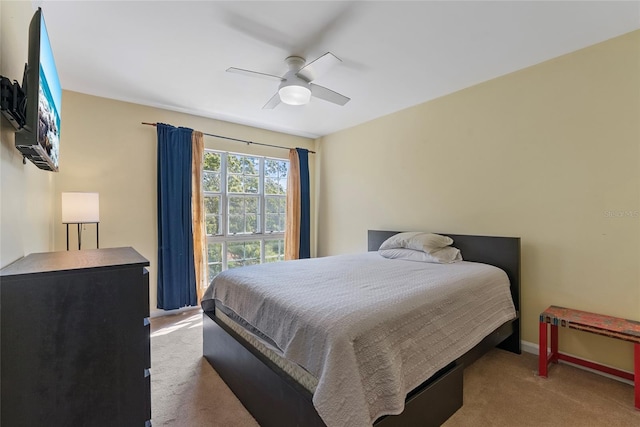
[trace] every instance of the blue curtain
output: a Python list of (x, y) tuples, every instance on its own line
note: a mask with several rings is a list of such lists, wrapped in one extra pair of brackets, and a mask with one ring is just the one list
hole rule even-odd
[(300, 148), (296, 148), (299, 157), (300, 177), (300, 202), (301, 206), (300, 213), (300, 236), (299, 259), (310, 258), (310, 203), (309, 180), (308, 150)]
[(197, 302), (195, 272), (193, 250), (191, 197), (192, 181), (191, 169), (192, 157), (192, 129), (175, 127), (157, 123), (157, 181), (158, 189), (157, 200), (158, 222), (158, 262), (157, 307), (161, 309), (175, 309), (185, 306), (195, 306)]

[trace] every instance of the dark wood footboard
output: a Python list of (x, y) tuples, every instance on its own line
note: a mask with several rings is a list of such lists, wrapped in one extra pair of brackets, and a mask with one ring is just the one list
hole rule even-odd
[(203, 312), (203, 355), (247, 409), (262, 427), (294, 427), (298, 426), (321, 427), (325, 426), (311, 403), (311, 393), (299, 384), (285, 372), (259, 352), (227, 326), (217, 320), (213, 312)]

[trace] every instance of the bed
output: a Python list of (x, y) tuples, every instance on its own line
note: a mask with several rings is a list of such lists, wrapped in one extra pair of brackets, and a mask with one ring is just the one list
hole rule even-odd
[[(263, 426), (326, 426), (312, 402), (320, 393), (293, 372), (276, 357), (270, 357), (269, 352), (259, 346), (250, 334), (244, 333), (227, 318), (230, 313), (203, 300), (203, 352), (204, 356), (254, 417)], [(460, 355), (439, 365), (437, 371), (407, 392), (402, 413), (395, 415), (387, 415), (377, 418), (374, 425), (379, 427), (402, 426), (437, 426), (447, 420), (462, 404), (462, 375), (463, 369), (491, 348), (498, 346), (511, 352), (520, 353), (520, 329), (519, 318), (520, 296), (520, 238), (512, 238), (458, 235), (446, 234), (454, 239), (454, 246), (460, 250), (466, 263), (482, 263), (502, 269), (508, 278), (510, 295), (517, 314), (514, 318), (492, 326), (488, 334), (477, 343)], [(368, 235), (368, 251), (376, 251), (385, 240), (399, 232), (371, 230)], [(311, 378), (318, 377), (322, 383), (325, 376), (315, 368), (312, 360), (306, 367), (315, 374)], [(253, 331), (259, 338), (270, 338), (260, 335), (260, 331)], [(321, 352), (307, 351), (307, 356), (316, 354)], [(351, 370), (341, 373), (347, 378)], [(319, 406), (323, 412), (327, 420), (325, 407)], [(352, 423), (366, 425), (360, 421)]]

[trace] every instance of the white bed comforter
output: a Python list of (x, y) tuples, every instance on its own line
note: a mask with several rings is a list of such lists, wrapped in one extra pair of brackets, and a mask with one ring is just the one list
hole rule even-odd
[(406, 395), (436, 372), (466, 352), (503, 323), (516, 317), (507, 276), (502, 270), (492, 266), (464, 261), (452, 264), (432, 264), (382, 258), (376, 251), (364, 254), (348, 255), (264, 264), (225, 271), (214, 279), (203, 299), (215, 299), (244, 319), (276, 343), (285, 357), (300, 365), (318, 378), (318, 385), (313, 396), (313, 404), (327, 426), (370, 426), (379, 416), (402, 413)]

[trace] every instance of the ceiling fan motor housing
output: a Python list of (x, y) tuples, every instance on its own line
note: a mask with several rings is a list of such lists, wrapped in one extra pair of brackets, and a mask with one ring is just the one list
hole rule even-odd
[(283, 76), (283, 80), (279, 86), (278, 92), (280, 96), (281, 101), (290, 105), (303, 105), (309, 103), (311, 96), (311, 92), (308, 81), (297, 75), (297, 72), (305, 65), (305, 61), (303, 58), (296, 56), (290, 56), (285, 60), (289, 67), (289, 71)]

